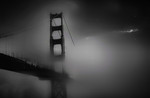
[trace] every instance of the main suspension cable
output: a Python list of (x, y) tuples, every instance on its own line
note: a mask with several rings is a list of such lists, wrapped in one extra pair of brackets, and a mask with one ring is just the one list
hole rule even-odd
[(67, 29), (69, 33), (69, 35), (71, 39), (74, 46), (75, 46), (75, 44), (72, 36), (68, 26), (67, 23), (66, 19), (63, 14), (63, 18)]

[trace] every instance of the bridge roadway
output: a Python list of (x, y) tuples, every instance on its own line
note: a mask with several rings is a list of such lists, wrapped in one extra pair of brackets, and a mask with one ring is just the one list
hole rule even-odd
[(33, 64), (29, 64), (26, 62), (21, 60), (7, 55), (0, 53), (0, 69), (11, 71), (20, 73), (25, 74), (31, 75), (39, 77), (39, 79), (46, 80), (60, 80), (58, 79), (62, 80), (62, 79), (64, 80), (69, 79), (68, 75), (64, 73), (64, 74), (56, 72), (51, 69), (46, 69), (48, 68), (41, 67), (37, 65), (38, 66), (31, 65)]

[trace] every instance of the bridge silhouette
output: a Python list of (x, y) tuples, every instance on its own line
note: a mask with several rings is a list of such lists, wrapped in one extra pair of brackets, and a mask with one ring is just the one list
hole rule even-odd
[[(54, 61), (55, 62), (57, 62), (58, 58), (62, 60), (65, 58), (65, 52), (63, 28), (63, 13), (58, 13), (60, 14), (50, 14), (50, 54), (51, 52), (50, 56), (53, 60), (53, 62), (51, 62), (51, 68), (47, 68), (42, 66), (41, 64), (35, 63), (26, 59), (22, 58), (15, 57), (14, 54), (10, 55), (9, 56), (6, 50), (5, 52), (7, 53), (0, 53), (0, 57), (1, 61), (0, 64), (0, 69), (16, 72), (18, 73), (32, 75), (37, 77), (42, 80), (50, 80), (52, 85), (50, 98), (67, 98), (66, 82), (65, 81), (69, 79), (70, 79), (67, 73), (62, 68), (62, 72), (56, 72), (54, 67), (55, 67)], [(54, 48), (57, 44), (61, 46), (60, 49), (60, 54), (56, 56)], [(3, 38), (8, 37), (13, 35), (15, 35), (10, 32), (6, 33), (2, 33), (0, 36), (0, 38)], [(53, 34), (55, 30), (57, 33), (58, 31), (60, 38), (58, 39), (54, 38)], [(58, 26), (55, 21), (56, 18), (59, 18), (61, 24)], [(69, 30), (69, 32), (71, 39), (72, 39), (71, 35)], [(66, 20), (64, 18), (64, 20), (66, 24)], [(67, 25), (67, 29), (69, 29), (68, 27)], [(73, 44), (74, 44), (73, 40), (72, 40)]]

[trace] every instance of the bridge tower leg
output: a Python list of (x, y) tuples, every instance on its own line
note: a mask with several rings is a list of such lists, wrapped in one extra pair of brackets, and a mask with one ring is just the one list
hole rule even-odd
[[(52, 56), (54, 63), (53, 61), (52, 64), (52, 68), (55, 72), (55, 66), (54, 62), (58, 62), (57, 61), (58, 59), (61, 60), (59, 59), (63, 60), (65, 58), (65, 54), (64, 39), (63, 26), (63, 22), (62, 13), (58, 13), (60, 14), (50, 14), (50, 46), (51, 58)], [(57, 79), (53, 79), (51, 82), (51, 98), (67, 98), (66, 84), (63, 78), (64, 77)], [(59, 50), (61, 51), (59, 55), (58, 56), (56, 52), (55, 54), (55, 45), (60, 45)], [(54, 33), (58, 33), (59, 38), (54, 38), (54, 35), (58, 35)], [(63, 70), (63, 68), (61, 72), (63, 74), (65, 74)], [(59, 25), (56, 24), (56, 22), (58, 22), (59, 20)], [(56, 20), (58, 21), (55, 21)]]

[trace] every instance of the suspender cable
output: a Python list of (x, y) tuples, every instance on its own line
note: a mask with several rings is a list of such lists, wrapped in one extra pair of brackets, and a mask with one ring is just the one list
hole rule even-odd
[(75, 46), (75, 44), (72, 36), (68, 26), (65, 18), (63, 14), (63, 18), (66, 26), (69, 33), (69, 35), (71, 39), (74, 46)]

